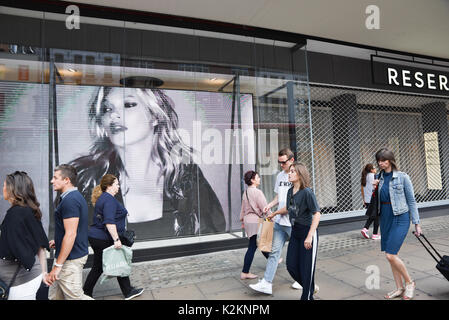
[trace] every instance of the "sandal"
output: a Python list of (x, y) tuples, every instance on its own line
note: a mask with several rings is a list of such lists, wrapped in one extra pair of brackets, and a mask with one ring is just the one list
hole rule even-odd
[(384, 298), (389, 300), (392, 299), (403, 296), (405, 289), (403, 288), (399, 288), (395, 290), (390, 292), (386, 295), (385, 294)]
[(403, 300), (410, 300), (414, 298), (414, 293), (416, 286), (415, 282), (413, 281), (409, 283), (407, 283), (405, 288), (405, 292), (403, 296)]
[(258, 276), (254, 274), (250, 273), (241, 273), (241, 277), (240, 275), (241, 280), (250, 279), (254, 279), (258, 278)]

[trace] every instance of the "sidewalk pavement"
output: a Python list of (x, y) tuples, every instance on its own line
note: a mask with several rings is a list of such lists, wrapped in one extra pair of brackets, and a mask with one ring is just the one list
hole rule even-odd
[[(257, 283), (258, 279), (248, 280), (240, 280), (240, 274), (246, 249), (232, 250), (162, 260), (134, 263), (131, 278), (132, 286), (145, 289), (144, 293), (134, 300), (298, 300), (302, 291), (291, 288), (293, 281), (286, 269), (285, 258), (288, 243), (286, 243), (282, 254), (283, 260), (280, 264), (273, 282), (273, 295), (267, 295), (253, 291), (248, 285), (252, 283)], [(360, 222), (360, 228), (350, 231), (320, 236), (315, 277), (315, 283), (319, 285), (319, 292), (314, 296), (316, 300), (384, 300), (383, 296), (395, 288), (395, 283), (389, 264), (380, 249), (380, 241), (362, 238), (360, 230), (364, 222)], [(436, 263), (412, 233), (415, 226), (411, 226), (409, 233), (399, 253), (417, 287), (415, 300), (449, 300), (449, 283), (435, 267)], [(427, 218), (420, 217), (423, 232), (435, 248), (443, 255), (449, 255), (449, 215)], [(94, 292), (94, 298), (100, 300), (123, 300), (117, 281), (113, 279), (101, 284), (97, 283)], [(251, 268), (251, 272), (263, 277), (267, 260), (257, 251)], [(377, 273), (380, 280), (377, 287), (375, 277)], [(84, 269), (84, 280), (90, 270)]]

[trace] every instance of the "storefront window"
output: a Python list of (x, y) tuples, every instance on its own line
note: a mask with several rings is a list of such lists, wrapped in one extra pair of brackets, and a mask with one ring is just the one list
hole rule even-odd
[[(78, 187), (90, 205), (91, 191), (105, 173), (112, 173), (120, 179), (120, 191), (117, 196), (129, 211), (128, 227), (136, 231), (138, 241), (232, 233), (242, 237), (239, 217), (244, 173), (250, 169), (259, 171), (262, 178), (261, 188), (269, 201), (273, 198), (274, 178), (278, 171), (277, 154), (280, 148), (292, 147), (295, 153), (299, 138), (301, 145), (300, 154), (310, 154), (308, 95), (305, 47), (292, 43), (241, 36), (123, 21), (88, 18), (82, 21), (79, 29), (67, 29), (63, 15), (2, 8), (1, 17), (10, 21), (12, 31), (16, 22), (35, 27), (33, 41), (23, 34), (12, 32), (8, 39), (0, 38), (0, 126), (2, 143), (0, 175), (16, 170), (28, 171), (39, 187), (38, 195), (50, 232), (52, 232), (52, 204), (56, 196), (51, 190), (49, 173), (59, 164), (70, 163), (78, 168)], [(90, 220), (94, 211), (90, 207)]]

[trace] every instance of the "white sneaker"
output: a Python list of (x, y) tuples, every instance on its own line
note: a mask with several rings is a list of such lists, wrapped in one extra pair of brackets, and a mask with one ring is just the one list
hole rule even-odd
[(302, 287), (298, 282), (294, 282), (292, 285), (292, 288), (299, 290), (303, 289), (302, 288)]
[[(299, 290), (303, 289), (302, 288), (302, 286), (297, 282), (296, 282), (292, 284), (292, 288)], [(314, 294), (315, 294), (319, 292), (319, 286), (316, 284), (315, 283)]]
[(272, 284), (268, 282), (264, 279), (262, 279), (256, 284), (250, 284), (249, 287), (254, 290), (259, 292), (271, 295), (272, 293)]

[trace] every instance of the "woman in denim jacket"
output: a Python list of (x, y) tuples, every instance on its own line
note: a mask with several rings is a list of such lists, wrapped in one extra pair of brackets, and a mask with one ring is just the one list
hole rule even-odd
[(374, 184), (378, 184), (378, 203), (380, 211), (380, 225), (382, 237), (381, 240), (381, 251), (386, 251), (386, 257), (392, 269), (397, 289), (387, 294), (384, 298), (389, 299), (401, 297), (405, 300), (409, 300), (414, 297), (415, 283), (410, 277), (405, 265), (402, 260), (398, 257), (398, 253), (407, 234), (410, 226), (410, 218), (415, 226), (417, 237), (422, 233), (419, 221), (419, 216), (414, 195), (413, 187), (409, 177), (406, 173), (399, 171), (392, 151), (388, 149), (381, 149), (375, 155), (377, 163), (381, 172)]

